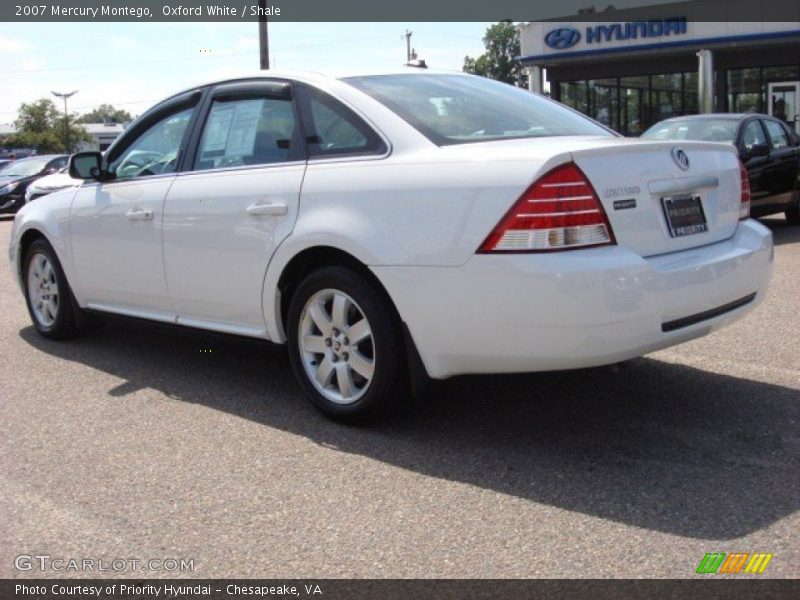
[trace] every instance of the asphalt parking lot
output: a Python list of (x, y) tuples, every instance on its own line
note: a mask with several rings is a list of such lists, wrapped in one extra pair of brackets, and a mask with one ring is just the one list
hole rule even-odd
[[(373, 428), (349, 428), (327, 422), (310, 407), (295, 384), (283, 349), (263, 343), (116, 319), (79, 340), (56, 343), (36, 336), (7, 261), (0, 266), (0, 515), (0, 577), (63, 576), (60, 572), (18, 571), (15, 556), (40, 554), (69, 558), (193, 558), (194, 572), (118, 572), (117, 576), (257, 577), (691, 577), (706, 552), (769, 552), (775, 555), (763, 577), (800, 577), (800, 230), (778, 217), (764, 220), (776, 235), (776, 265), (768, 300), (742, 321), (709, 337), (612, 368), (530, 375), (458, 378), (440, 386), (430, 398), (412, 403), (402, 416)], [(0, 248), (6, 249), (12, 221), (0, 220)]]

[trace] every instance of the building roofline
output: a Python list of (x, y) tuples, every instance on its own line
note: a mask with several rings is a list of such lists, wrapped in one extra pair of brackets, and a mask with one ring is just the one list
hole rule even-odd
[(729, 42), (753, 41), (796, 37), (800, 40), (800, 29), (787, 31), (705, 38), (654, 43), (650, 44), (617, 46), (612, 48), (601, 48), (597, 49), (524, 56), (517, 58), (524, 65), (528, 63), (539, 61), (558, 60), (591, 56), (624, 54), (633, 51), (639, 51), (697, 46), (712, 44), (722, 44)]

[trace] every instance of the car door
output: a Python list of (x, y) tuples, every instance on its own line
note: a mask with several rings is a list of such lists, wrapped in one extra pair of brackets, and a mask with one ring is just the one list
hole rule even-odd
[(771, 119), (763, 119), (763, 123), (770, 142), (770, 163), (769, 172), (765, 174), (769, 179), (770, 197), (770, 204), (774, 205), (782, 210), (794, 201), (794, 192), (797, 186), (798, 174), (798, 147), (795, 146), (787, 128), (779, 121)]
[(768, 169), (770, 161), (769, 156), (753, 154), (754, 148), (759, 147), (769, 149), (769, 143), (760, 119), (752, 118), (742, 123), (740, 130), (739, 152), (748, 174), (751, 191), (751, 209), (754, 215), (757, 215), (760, 209), (769, 203), (769, 187), (764, 174)]
[(306, 151), (290, 82), (264, 79), (223, 84), (212, 89), (203, 109), (203, 124), (192, 137), (192, 163), (177, 177), (166, 198), (164, 220), (164, 260), (167, 284), (181, 324), (262, 337), (266, 331), (262, 307), (262, 288), (269, 261), (276, 247), (292, 230), (297, 214), (300, 191), (306, 164)]
[(86, 302), (92, 308), (162, 320), (174, 320), (175, 314), (167, 291), (163, 263), (162, 236), (163, 205), (166, 194), (175, 179), (176, 166), (186, 142), (200, 95), (198, 90), (173, 99), (160, 106), (140, 120), (109, 151), (104, 161), (107, 178), (80, 186), (74, 200), (71, 212), (71, 242), (77, 286)]

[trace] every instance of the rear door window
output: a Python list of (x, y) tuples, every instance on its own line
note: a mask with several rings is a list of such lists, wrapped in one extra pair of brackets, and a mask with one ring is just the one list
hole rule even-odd
[(248, 97), (236, 99), (222, 98), (213, 100), (203, 131), (193, 170), (201, 170), (281, 163), (294, 159), (293, 142), (297, 125), (292, 100), (264, 97)]
[(742, 145), (744, 149), (749, 150), (756, 145), (767, 145), (767, 141), (762, 126), (758, 120), (751, 120), (746, 126), (742, 135)]
[(355, 155), (381, 155), (387, 151), (387, 147), (380, 136), (362, 119), (346, 106), (325, 93), (305, 85), (297, 85), (297, 94), (305, 132), (309, 155), (313, 157), (329, 157)]
[(765, 126), (773, 147), (773, 148), (778, 149), (789, 147), (789, 139), (787, 133), (779, 123), (771, 120), (764, 120), (763, 122)]

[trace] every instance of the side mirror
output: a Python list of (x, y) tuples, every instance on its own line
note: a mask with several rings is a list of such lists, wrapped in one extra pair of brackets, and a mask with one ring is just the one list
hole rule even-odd
[(73, 178), (88, 180), (92, 179), (97, 180), (101, 179), (102, 173), (102, 154), (99, 152), (81, 152), (71, 156), (69, 162), (69, 175)]
[(751, 147), (747, 148), (743, 151), (743, 159), (747, 160), (748, 159), (756, 157), (764, 157), (769, 156), (769, 147), (765, 144), (753, 144)]

